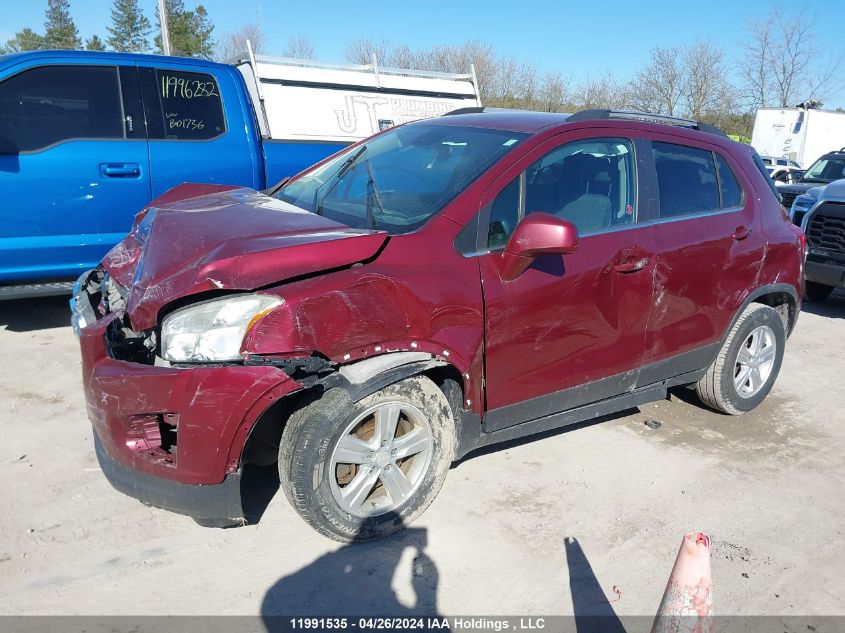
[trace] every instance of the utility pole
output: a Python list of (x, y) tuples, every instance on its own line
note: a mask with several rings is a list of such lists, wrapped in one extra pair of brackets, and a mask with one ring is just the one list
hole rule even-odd
[(171, 51), (168, 26), (168, 19), (166, 7), (166, 0), (158, 0), (159, 15), (161, 30), (161, 34), (162, 50), (164, 55), (171, 55)]

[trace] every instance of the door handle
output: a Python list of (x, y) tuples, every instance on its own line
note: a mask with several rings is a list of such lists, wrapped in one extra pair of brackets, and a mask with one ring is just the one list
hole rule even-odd
[(634, 273), (642, 270), (647, 266), (649, 262), (648, 258), (641, 258), (636, 260), (629, 260), (622, 263), (614, 264), (612, 269), (616, 272), (625, 274), (626, 273)]
[(109, 163), (100, 165), (101, 174), (106, 177), (137, 177), (141, 175), (140, 165), (133, 163)]
[(751, 235), (752, 229), (748, 227), (742, 226), (738, 226), (732, 236), (733, 240), (739, 241), (743, 240), (747, 238)]

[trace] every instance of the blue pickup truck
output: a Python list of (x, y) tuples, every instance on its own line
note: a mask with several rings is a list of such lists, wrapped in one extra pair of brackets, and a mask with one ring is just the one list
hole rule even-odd
[(0, 299), (68, 291), (67, 281), (95, 265), (130, 229), (134, 215), (154, 198), (182, 182), (236, 184), (262, 190), (383, 127), (477, 103), (474, 77), (380, 69), (374, 66), (341, 66), (247, 55), (226, 64), (176, 57), (76, 51), (38, 51), (0, 56)]

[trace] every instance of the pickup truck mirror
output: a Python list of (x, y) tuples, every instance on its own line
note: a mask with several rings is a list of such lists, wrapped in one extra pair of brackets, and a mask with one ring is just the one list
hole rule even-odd
[(515, 228), (503, 252), (500, 270), (502, 279), (508, 281), (515, 279), (521, 275), (538, 256), (549, 254), (569, 254), (577, 251), (578, 241), (578, 231), (574, 224), (550, 214), (541, 212), (535, 212), (527, 215)]

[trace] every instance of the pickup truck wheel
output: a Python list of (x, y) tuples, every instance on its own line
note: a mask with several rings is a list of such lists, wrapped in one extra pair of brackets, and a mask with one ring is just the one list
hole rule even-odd
[(755, 408), (765, 399), (774, 384), (782, 362), (786, 336), (783, 322), (776, 310), (764, 304), (754, 303), (746, 308), (732, 328), (716, 358), (705, 375), (696, 385), (697, 394), (705, 405), (727, 414), (739, 415)]
[(319, 399), (294, 412), (285, 427), (279, 452), (279, 469), (282, 488), (291, 504), (310, 526), (332, 539), (344, 542), (373, 540), (399, 530), (424, 511), (439, 492), (453, 458), (455, 449), (454, 427), (448, 401), (440, 389), (426, 377), (413, 377), (388, 386), (356, 402), (352, 402), (347, 391), (339, 388), (330, 389)]
[(826, 300), (834, 290), (834, 287), (816, 282), (805, 281), (804, 298), (810, 302), (822, 302)]

